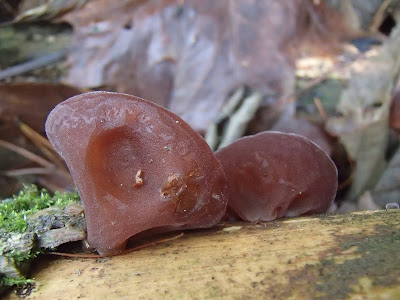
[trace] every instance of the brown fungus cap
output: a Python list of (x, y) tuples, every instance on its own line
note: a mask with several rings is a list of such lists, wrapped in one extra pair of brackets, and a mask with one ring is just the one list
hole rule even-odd
[(190, 228), (204, 228), (213, 226), (219, 221), (225, 212), (227, 201), (225, 195), (226, 183), (222, 167), (204, 140), (180, 118), (171, 112), (153, 103), (130, 95), (104, 92), (92, 92), (73, 97), (56, 106), (50, 114), (46, 123), (46, 131), (49, 139), (54, 147), (64, 158), (69, 168), (84, 205), (89, 242), (101, 254), (109, 255), (116, 254), (124, 250), (128, 239), (136, 234), (153, 229), (159, 232)]
[(304, 214), (308, 214), (325, 212), (331, 205), (335, 197), (337, 188), (337, 169), (331, 159), (316, 145), (302, 136), (277, 132), (264, 132), (255, 135), (241, 138), (230, 145), (216, 152), (217, 158), (221, 161), (226, 175), (229, 197), (228, 207), (244, 220), (255, 222), (260, 221), (270, 221), (277, 218), (298, 216)]

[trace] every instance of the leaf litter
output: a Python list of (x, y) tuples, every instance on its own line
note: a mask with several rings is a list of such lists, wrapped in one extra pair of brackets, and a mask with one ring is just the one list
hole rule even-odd
[[(51, 108), (64, 99), (85, 89), (105, 89), (134, 94), (161, 104), (182, 117), (217, 148), (230, 142), (243, 135), (271, 129), (299, 133), (313, 140), (334, 156), (337, 143), (343, 145), (348, 157), (342, 161), (351, 161), (352, 172), (344, 180), (349, 188), (341, 197), (347, 201), (357, 202), (358, 197), (366, 190), (373, 190), (386, 166), (386, 146), (389, 140), (388, 115), (398, 70), (398, 58), (395, 51), (398, 39), (395, 30), (389, 39), (375, 34), (365, 41), (358, 37), (364, 35), (368, 28), (377, 29), (376, 24), (391, 12), (395, 16), (396, 6), (376, 3), (340, 6), (334, 1), (317, 2), (300, 0), (284, 3), (277, 1), (205, 1), (200, 4), (196, 1), (164, 0), (157, 1), (135, 0), (114, 1), (99, 0), (95, 1), (72, 1), (63, 4), (44, 0), (37, 7), (23, 0), (14, 14), (14, 23), (36, 20), (51, 20), (69, 22), (73, 28), (72, 41), (67, 51), (65, 82), (71, 87), (24, 84), (3, 84), (0, 89), (4, 102), (0, 103), (1, 138), (44, 156), (62, 169), (62, 164), (46, 149), (30, 138), (34, 145), (28, 146), (27, 139), (20, 144), (21, 128), (15, 120), (21, 121), (34, 131), (43, 134), (44, 120)], [(336, 98), (338, 89), (342, 89), (340, 99), (315, 98), (309, 106), (314, 111), (307, 116), (300, 115), (297, 101), (299, 93), (295, 91), (296, 77), (309, 82), (299, 92), (339, 78), (343, 84), (334, 87)], [(8, 175), (41, 170), (25, 160), (4, 169)], [(232, 97), (244, 87), (247, 93), (232, 105)], [(54, 184), (42, 180), (51, 190), (61, 188), (63, 184)], [(41, 104), (34, 112), (30, 108), (33, 102)], [(315, 64), (318, 70), (314, 75), (311, 70)], [(352, 40), (357, 48), (348, 48)], [(354, 18), (354, 11), (359, 18)]]
[[(323, 147), (325, 151), (331, 154), (338, 166), (342, 189), (338, 193), (338, 203), (354, 205), (355, 209), (393, 206), (400, 201), (398, 166), (398, 137), (392, 134), (388, 126), (390, 110), (397, 83), (400, 66), (399, 47), (399, 26), (395, 27), (388, 38), (376, 33), (387, 16), (395, 18), (399, 8), (385, 1), (376, 1), (361, 5), (350, 4), (337, 8), (337, 1), (318, 1), (298, 0), (289, 2), (275, 1), (216, 1), (144, 0), (69, 1), (64, 4), (41, 1), (41, 6), (16, 11), (12, 18), (14, 23), (35, 20), (48, 20), (68, 22), (73, 26), (72, 41), (66, 53), (64, 85), (22, 82), (17, 84), (1, 83), (0, 88), (0, 139), (27, 151), (24, 159), (20, 154), (13, 154), (4, 147), (0, 148), (1, 185), (6, 175), (32, 173), (37, 183), (53, 191), (71, 188), (65, 166), (43, 139), (43, 125), (48, 112), (59, 102), (86, 89), (102, 89), (133, 94), (153, 101), (177, 113), (200, 133), (213, 138), (209, 141), (216, 148), (241, 136), (265, 130), (277, 129), (288, 132), (299, 132)], [(299, 96), (308, 93), (313, 100), (305, 105), (298, 100)], [(302, 80), (307, 84), (296, 91), (296, 87)], [(317, 66), (312, 72), (307, 62)], [(18, 180), (25, 181), (27, 177), (17, 176)]]

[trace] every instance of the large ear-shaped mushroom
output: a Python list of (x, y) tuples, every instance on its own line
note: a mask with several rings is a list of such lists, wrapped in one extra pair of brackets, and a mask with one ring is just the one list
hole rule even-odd
[(254, 222), (259, 221), (269, 221), (277, 218), (324, 212), (329, 208), (335, 198), (337, 187), (337, 169), (331, 159), (316, 145), (302, 136), (277, 132), (264, 132), (255, 135), (241, 138), (230, 145), (216, 152), (216, 156), (222, 163), (226, 175), (229, 197), (228, 208), (245, 220)]
[(225, 211), (227, 203), (225, 195), (226, 184), (222, 167), (204, 140), (180, 118), (171, 112), (153, 103), (130, 95), (104, 92), (92, 92), (73, 97), (56, 106), (50, 114), (46, 123), (46, 131), (50, 141), (55, 148), (64, 158), (69, 168), (84, 205), (89, 242), (100, 254), (111, 255), (123, 251), (129, 238), (141, 232), (152, 229), (162, 232), (180, 229), (210, 227), (218, 223)]

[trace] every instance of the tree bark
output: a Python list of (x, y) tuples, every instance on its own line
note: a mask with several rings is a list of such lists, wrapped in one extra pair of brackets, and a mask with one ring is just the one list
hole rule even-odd
[[(209, 230), (188, 231), (178, 239), (127, 254), (106, 259), (60, 258), (46, 257), (37, 263), (31, 275), (38, 285), (26, 299), (156, 299), (160, 298), (177, 299), (201, 299), (214, 297), (228, 299), (378, 299), (400, 299), (400, 210), (382, 210), (342, 214), (295, 218), (259, 224), (239, 223), (226, 223)], [(18, 299), (11, 292), (5, 299)]]

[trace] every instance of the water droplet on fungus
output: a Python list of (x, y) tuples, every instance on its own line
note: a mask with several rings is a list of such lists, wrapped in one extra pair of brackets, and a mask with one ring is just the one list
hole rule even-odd
[(179, 175), (175, 173), (169, 174), (166, 180), (161, 189), (161, 196), (163, 201), (168, 201), (174, 203), (174, 213), (180, 215), (185, 215), (191, 213), (197, 206), (201, 200), (199, 186), (198, 182), (202, 179), (195, 176), (193, 172), (185, 176)]

